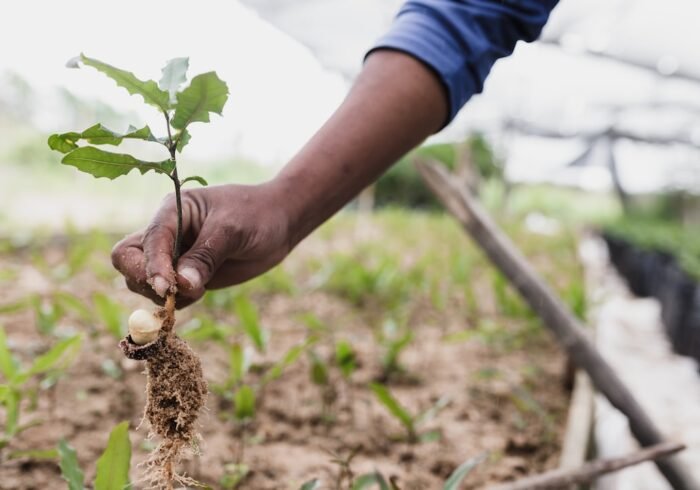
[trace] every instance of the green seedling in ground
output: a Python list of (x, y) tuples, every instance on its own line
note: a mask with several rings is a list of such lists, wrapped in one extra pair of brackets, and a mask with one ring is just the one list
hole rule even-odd
[(391, 393), (386, 386), (376, 383), (371, 383), (370, 388), (379, 402), (384, 406), (393, 417), (399, 421), (406, 431), (406, 438), (410, 443), (421, 442), (426, 442), (439, 439), (441, 433), (435, 430), (421, 433), (419, 431), (420, 427), (432, 420), (449, 404), (450, 398), (445, 396), (441, 398), (432, 406), (426, 410), (416, 415), (411, 414)]
[(221, 486), (224, 490), (235, 490), (240, 484), (244, 482), (250, 471), (249, 467), (245, 464), (233, 463), (229, 463), (224, 466), (225, 471), (219, 482)]
[(0, 450), (4, 447), (18, 434), (30, 426), (37, 425), (37, 420), (23, 425), (19, 425), (21, 401), (26, 397), (33, 397), (35, 389), (29, 382), (33, 379), (39, 378), (41, 383), (52, 386), (71, 364), (80, 349), (82, 338), (78, 335), (59, 341), (45, 353), (35, 358), (31, 365), (23, 368), (14, 357), (10, 351), (4, 329), (0, 326), (0, 371), (2, 375), (0, 387), (0, 404), (5, 408), (5, 424), (4, 433), (0, 439)]
[(126, 334), (126, 313), (123, 307), (118, 303), (110, 298), (106, 294), (100, 293), (95, 293), (92, 298), (96, 315), (109, 333), (117, 340), (122, 339)]
[[(131, 488), (129, 482), (129, 474), (131, 455), (131, 445), (128, 434), (128, 422), (122, 422), (111, 431), (106, 448), (98, 460), (96, 467), (96, 475), (94, 483), (94, 490), (119, 490), (127, 488)], [(84, 490), (84, 473), (78, 463), (76, 452), (65, 440), (60, 440), (58, 447), (58, 451), (60, 455), (60, 466), (62, 477), (67, 482), (68, 490)]]
[(355, 371), (357, 367), (357, 355), (351, 344), (345, 340), (340, 340), (335, 343), (335, 363), (338, 367), (346, 380), (349, 380), (352, 375)]
[(382, 370), (380, 381), (387, 381), (397, 374), (406, 372), (400, 362), (401, 353), (410, 345), (413, 340), (413, 332), (406, 327), (401, 328), (394, 319), (389, 318), (383, 323), (379, 336), (379, 342), (383, 349), (383, 353), (381, 358)]
[[(361, 475), (352, 481), (350, 490), (365, 490), (375, 488), (382, 490), (401, 490), (396, 478), (386, 479), (381, 472), (375, 470), (374, 472)], [(483, 454), (467, 460), (455, 469), (442, 486), (442, 490), (458, 490), (466, 477), (475, 467), (487, 458), (487, 454)], [(316, 483), (319, 480), (312, 480), (306, 484)], [(341, 488), (338, 483), (336, 490)], [(307, 487), (302, 486), (301, 490), (303, 490)], [(317, 488), (313, 486), (309, 488)]]
[(239, 321), (239, 324), (244, 333), (249, 337), (255, 347), (259, 352), (264, 353), (267, 346), (268, 334), (262, 327), (259, 320), (259, 316), (255, 306), (246, 296), (238, 295), (234, 301), (234, 309)]
[(212, 341), (225, 346), (229, 345), (228, 339), (235, 332), (231, 327), (220, 323), (210, 316), (204, 315), (198, 315), (180, 328), (180, 336), (187, 340), (197, 342)]
[(337, 392), (331, 380), (329, 366), (314, 350), (309, 350), (309, 360), (310, 364), (309, 371), (309, 375), (312, 383), (318, 387), (321, 395), (322, 417), (324, 421), (329, 422), (333, 420), (333, 415), (330, 410), (331, 407), (337, 398)]

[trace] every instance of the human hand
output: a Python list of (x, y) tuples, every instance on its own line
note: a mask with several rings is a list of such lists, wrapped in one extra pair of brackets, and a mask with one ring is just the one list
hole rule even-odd
[(176, 205), (174, 195), (168, 195), (146, 230), (129, 235), (116, 244), (112, 252), (112, 261), (115, 268), (124, 275), (128, 288), (162, 305), (167, 292), (176, 292), (176, 303), (179, 308), (185, 307), (201, 298), (206, 290), (226, 287), (244, 282), (265, 272), (279, 263), (291, 250), (288, 215), (279, 193), (274, 183), (253, 186), (227, 185), (182, 191), (183, 231), (182, 252), (175, 271), (172, 263), (174, 242), (176, 237), (177, 223)]

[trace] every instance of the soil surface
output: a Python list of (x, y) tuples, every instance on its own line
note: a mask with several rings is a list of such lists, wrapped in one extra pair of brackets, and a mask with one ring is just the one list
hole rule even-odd
[[(384, 351), (377, 334), (387, 322), (387, 310), (397, 311), (395, 305), (379, 300), (384, 290), (359, 299), (328, 279), (326, 265), (342, 254), (366, 259), (367, 247), (389, 246), (381, 225), (373, 222), (353, 223), (353, 227), (338, 226), (310, 237), (269, 279), (212, 294), (205, 302), (180, 313), (178, 331), (193, 331), (193, 317), (235, 329), (231, 337), (244, 343), (251, 357), (246, 383), (258, 388), (265, 373), (291, 349), (317, 336), (312, 350), (319, 359), (333, 359), (335, 341), (348, 340), (356, 352), (357, 370), (346, 380), (338, 368), (329, 367), (330, 387), (319, 387), (310, 379), (311, 355), (305, 352), (275, 380), (257, 389), (257, 415), (247, 423), (234, 422), (231, 390), (216, 390), (229, 375), (229, 341), (193, 340), (188, 341), (201, 358), (205, 376), (213, 389), (199, 423), (202, 454), (182, 463), (188, 475), (213, 488), (270, 489), (298, 489), (303, 482), (319, 477), (323, 489), (348, 488), (339, 460), (350, 458), (349, 472), (356, 476), (376, 470), (393, 479), (401, 490), (437, 489), (462, 461), (487, 453), (487, 458), (466, 478), (463, 488), (474, 489), (555, 467), (568, 403), (564, 357), (534, 319), (505, 314), (494, 299), (488, 267), (479, 256), (467, 279), (474, 292), (469, 301), (457, 283), (422, 282), (423, 286), (400, 289), (405, 295), (398, 317), (414, 336), (400, 358), (401, 370), (387, 377), (381, 361)], [(0, 454), (0, 487), (5, 490), (65, 489), (57, 461), (9, 456), (12, 452), (53, 448), (64, 437), (76, 450), (88, 483), (94, 479), (95, 463), (106, 445), (109, 432), (119, 421), (128, 420), (131, 427), (133, 488), (139, 489), (140, 464), (157, 442), (147, 439), (148, 423), (138, 429), (145, 401), (143, 363), (124, 358), (117, 346), (118, 339), (107, 332), (99, 316), (90, 321), (68, 310), (50, 333), (39, 333), (36, 312), (32, 308), (0, 314), (11, 348), (24, 366), (62, 336), (84, 332), (82, 351), (75, 362), (53, 387), (37, 385), (38, 397), (23, 402), (20, 423), (39, 423), (21, 432)], [(72, 250), (86, 238), (75, 238), (67, 244), (50, 241), (22, 248), (6, 245), (0, 255), (0, 270), (10, 271), (0, 278), (0, 304), (10, 304), (33, 293), (49, 299), (56, 290), (73, 294), (92, 309), (94, 292), (103, 292), (124, 307), (124, 315), (148, 303), (129, 292), (111, 268), (105, 239), (96, 240), (83, 264), (70, 274), (64, 272)], [(417, 428), (424, 441), (409, 442), (404, 429), (377, 400), (367, 384), (380, 379), (412, 414), (426, 410), (437, 403), (445, 406)], [(236, 328), (238, 320), (226, 301), (238, 291), (245, 293), (256, 306), (269, 339), (265, 353), (257, 352)], [(400, 274), (408, 264), (418, 263), (430, 247), (448, 246), (424, 234), (398, 260)], [(454, 250), (468, 249), (468, 242), (453, 229)], [(324, 326), (322, 335), (309, 327), (309, 318)], [(248, 471), (236, 487), (233, 475), (242, 468)], [(0, 428), (6, 416), (0, 406)], [(571, 250), (562, 260), (575, 260)]]

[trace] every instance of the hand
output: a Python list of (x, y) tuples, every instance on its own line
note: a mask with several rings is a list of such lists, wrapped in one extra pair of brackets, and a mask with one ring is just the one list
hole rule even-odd
[(284, 203), (274, 183), (253, 186), (227, 185), (182, 191), (183, 222), (183, 239), (181, 255), (175, 272), (172, 264), (173, 250), (177, 227), (176, 199), (172, 194), (167, 197), (145, 231), (129, 235), (116, 244), (112, 252), (112, 264), (123, 274), (129, 289), (162, 304), (166, 293), (175, 291), (177, 308), (185, 307), (201, 298), (206, 290), (226, 287), (244, 282), (265, 272), (279, 263), (290, 252), (289, 222)]

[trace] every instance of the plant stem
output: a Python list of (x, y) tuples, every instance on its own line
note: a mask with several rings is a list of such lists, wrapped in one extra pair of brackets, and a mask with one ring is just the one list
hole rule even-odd
[(175, 270), (177, 267), (177, 263), (180, 257), (183, 231), (182, 233), (182, 224), (183, 220), (182, 215), (181, 183), (178, 177), (176, 155), (177, 141), (173, 141), (170, 125), (170, 119), (168, 113), (164, 112), (168, 137), (168, 143), (167, 147), (170, 153), (171, 159), (174, 165), (172, 173), (169, 175), (174, 185), (176, 201), (177, 219), (177, 225), (176, 238), (173, 247), (173, 256), (172, 265)]

